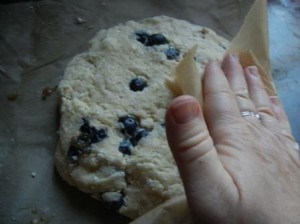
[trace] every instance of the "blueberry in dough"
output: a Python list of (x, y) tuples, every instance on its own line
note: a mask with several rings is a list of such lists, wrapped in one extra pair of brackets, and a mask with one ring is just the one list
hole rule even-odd
[(130, 83), (129, 84), (130, 89), (135, 92), (140, 91), (142, 91), (146, 86), (147, 88), (147, 81), (144, 79), (140, 77), (135, 77), (137, 78), (132, 79)]
[(146, 46), (150, 46), (159, 45), (168, 44), (169, 42), (166, 37), (162, 34), (158, 33), (154, 34), (151, 34), (151, 35), (146, 32), (142, 31), (135, 33), (137, 37), (136, 39), (141, 43)]
[(150, 35), (150, 36), (146, 45), (147, 46), (161, 45), (169, 43), (169, 42), (165, 36), (161, 34), (154, 34)]
[(119, 145), (119, 151), (125, 155), (131, 155), (131, 151), (133, 147), (132, 142), (131, 144), (130, 140), (126, 139), (122, 141)]
[(83, 123), (80, 128), (80, 130), (81, 132), (86, 134), (89, 135), (90, 139), (91, 139), (91, 143), (96, 143), (101, 141), (108, 136), (105, 130), (103, 129), (97, 129), (94, 127), (90, 126), (89, 122), (86, 118), (82, 118), (83, 122)]
[[(131, 149), (138, 144), (138, 143), (142, 138), (147, 136), (149, 131), (143, 128), (142, 128), (136, 118), (130, 115), (127, 115), (122, 117), (117, 121), (122, 124), (121, 131), (125, 136), (127, 138), (121, 142), (119, 146), (119, 151), (123, 153), (123, 154), (127, 154), (130, 155), (131, 153)], [(129, 140), (127, 139), (129, 136)]]
[(106, 131), (103, 129), (98, 129), (94, 127), (90, 126), (88, 119), (82, 118), (83, 123), (80, 128), (80, 132), (81, 132), (79, 136), (72, 138), (69, 149), (67, 153), (67, 158), (72, 162), (78, 161), (79, 157), (82, 153), (89, 153), (91, 144), (99, 142), (103, 140), (107, 135)]
[(138, 41), (143, 44), (147, 46), (147, 45), (149, 38), (150, 35), (146, 32), (142, 31), (134, 33), (136, 34), (137, 38), (136, 37), (137, 41)]
[(124, 116), (120, 118), (119, 117), (118, 123), (119, 121), (122, 125), (121, 131), (124, 133), (129, 135), (132, 136), (135, 132), (139, 125), (139, 124), (135, 117), (129, 115), (125, 115), (127, 116)]
[(68, 158), (70, 162), (77, 162), (82, 154), (88, 152), (89, 147), (91, 144), (91, 140), (89, 135), (85, 133), (81, 133), (77, 138), (72, 138), (69, 149), (67, 153), (67, 158)]
[(112, 210), (117, 211), (124, 205), (124, 195), (123, 195), (118, 199), (120, 200), (112, 201), (106, 201), (104, 202), (107, 207)]
[(136, 146), (140, 140), (148, 135), (148, 131), (147, 130), (143, 128), (139, 128), (134, 134), (135, 135), (131, 138), (130, 139), (131, 142), (133, 146)]
[(96, 143), (101, 141), (108, 136), (107, 135), (107, 134), (105, 130), (104, 129), (100, 129), (98, 131), (97, 129), (93, 127), (92, 130), (93, 130), (91, 136), (91, 141), (92, 143)]
[(82, 153), (81, 150), (72, 145), (71, 145), (69, 149), (67, 155), (67, 157), (71, 162), (75, 162), (79, 160), (78, 159), (81, 153)]
[(167, 59), (172, 60), (177, 59), (179, 57), (180, 53), (180, 52), (177, 48), (171, 47), (169, 47), (165, 52), (165, 54), (167, 58)]
[(82, 118), (83, 124), (80, 128), (80, 131), (86, 133), (90, 134), (91, 131), (90, 128), (89, 122), (86, 118)]
[(85, 133), (83, 133), (79, 135), (76, 140), (73, 144), (78, 148), (82, 149), (87, 147), (91, 145), (91, 139), (89, 135)]

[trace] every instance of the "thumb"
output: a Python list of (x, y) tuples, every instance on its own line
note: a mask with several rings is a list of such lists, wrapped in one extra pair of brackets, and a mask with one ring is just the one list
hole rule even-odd
[(230, 176), (224, 168), (218, 157), (217, 151), (210, 136), (199, 104), (196, 99), (190, 96), (180, 96), (171, 103), (166, 114), (166, 123), (167, 139), (180, 173), (184, 186), (188, 202), (191, 211), (193, 215), (197, 220), (208, 221), (217, 221), (228, 216), (230, 204), (234, 204), (232, 200), (237, 194), (236, 189)]

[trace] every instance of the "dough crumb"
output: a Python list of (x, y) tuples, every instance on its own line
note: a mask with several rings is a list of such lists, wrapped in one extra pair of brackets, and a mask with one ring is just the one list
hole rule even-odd
[(42, 92), (42, 100), (46, 100), (47, 98), (53, 94), (53, 93), (57, 88), (57, 86), (53, 87), (45, 87)]
[(80, 25), (81, 24), (87, 23), (86, 22), (86, 20), (80, 17), (77, 17), (76, 19), (76, 23)]
[(5, 97), (10, 101), (15, 101), (18, 97), (18, 93), (16, 92), (12, 92), (10, 93)]
[(31, 220), (30, 224), (38, 224), (39, 223), (38, 219), (35, 219)]

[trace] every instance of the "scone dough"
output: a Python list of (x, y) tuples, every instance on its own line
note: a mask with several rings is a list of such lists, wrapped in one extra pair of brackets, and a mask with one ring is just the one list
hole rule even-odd
[(61, 120), (59, 132), (60, 137), (56, 157), (56, 167), (64, 180), (103, 202), (120, 213), (131, 218), (135, 218), (145, 213), (166, 200), (184, 193), (178, 171), (167, 143), (164, 124), (164, 118), (167, 106), (174, 97), (172, 93), (165, 85), (165, 79), (174, 72), (177, 64), (194, 45), (198, 45), (197, 52), (195, 59), (199, 71), (203, 71), (205, 63), (212, 59), (220, 61), (226, 51), (229, 42), (219, 36), (212, 30), (183, 21), (164, 16), (159, 16), (137, 22), (131, 21), (99, 32), (91, 41), (89, 50), (74, 57), (67, 67), (62, 81), (59, 86), (61, 97)]

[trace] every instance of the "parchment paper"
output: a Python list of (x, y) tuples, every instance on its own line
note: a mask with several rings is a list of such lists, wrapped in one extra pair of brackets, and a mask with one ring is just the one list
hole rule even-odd
[[(97, 201), (63, 182), (54, 170), (53, 157), (57, 142), (58, 114), (57, 115), (58, 97), (55, 91), (43, 101), (42, 97), (45, 87), (53, 88), (59, 83), (66, 65), (73, 56), (88, 49), (88, 42), (99, 30), (113, 26), (131, 19), (137, 20), (156, 15), (166, 15), (211, 28), (224, 37), (230, 39), (236, 34), (252, 4), (254, 0), (224, 0), (220, 1), (192, 0), (112, 0), (108, 1), (90, 0), (86, 1), (72, 0), (50, 0), (38, 1), (6, 0), (0, 2), (0, 167), (0, 224), (29, 223), (57, 224), (66, 223), (81, 224), (85, 223), (94, 224), (109, 223), (120, 224), (129, 223), (130, 220), (108, 210)], [(273, 22), (271, 26), (273, 33), (270, 37), (273, 42), (273, 67), (284, 101), (291, 116), (295, 132), (300, 126), (298, 120), (299, 110), (298, 95), (299, 74), (295, 68), (299, 63), (300, 32), (299, 27), (299, 6), (289, 1), (285, 1), (287, 5), (282, 5), (280, 0), (272, 0), (270, 9)], [(286, 79), (288, 72), (292, 75), (290, 79)]]
[(230, 52), (238, 53), (240, 58), (241, 63), (243, 67), (253, 65), (257, 66), (261, 75), (262, 80), (265, 86), (267, 93), (271, 96), (276, 95), (276, 91), (274, 85), (271, 72), (270, 58), (269, 53), (269, 31), (268, 27), (267, 6), (267, 0), (256, 0), (245, 19), (245, 21), (239, 32), (232, 41), (229, 51)]
[[(267, 0), (256, 0), (250, 10), (245, 19), (245, 21), (237, 35), (233, 38), (228, 51), (236, 54), (239, 56), (241, 64), (244, 68), (253, 65), (257, 66), (266, 89), (269, 95), (276, 95), (274, 84), (272, 79), (270, 62), (269, 51), (269, 43), (267, 9)], [(173, 91), (176, 96), (184, 94), (194, 96), (202, 106), (203, 101), (202, 92), (202, 85), (203, 71), (199, 71), (194, 60), (193, 59), (196, 54), (197, 46), (194, 46), (187, 54), (185, 58), (178, 64), (173, 74), (170, 74), (169, 78), (166, 81), (166, 85)]]

